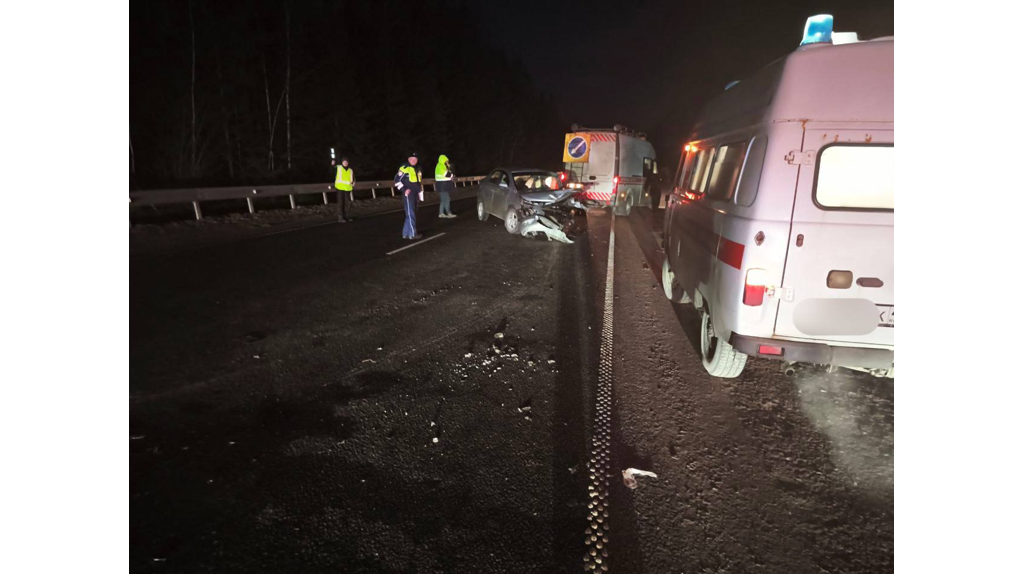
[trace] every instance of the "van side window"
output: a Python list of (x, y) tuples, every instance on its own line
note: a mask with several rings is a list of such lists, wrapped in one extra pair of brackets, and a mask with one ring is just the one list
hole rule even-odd
[(827, 209), (849, 209), (894, 210), (894, 144), (832, 144), (824, 147), (819, 153), (817, 164), (813, 197), (818, 206)]
[(689, 182), (688, 189), (695, 192), (701, 193), (705, 190), (708, 177), (710, 173), (711, 156), (712, 156), (715, 148), (707, 148), (699, 151), (694, 161)]
[(736, 195), (736, 205), (748, 207), (752, 205), (756, 197), (767, 147), (767, 136), (756, 136), (751, 141), (740, 177), (740, 181)]
[(689, 175), (689, 171), (687, 169), (687, 162), (690, 154), (684, 151), (681, 156), (678, 168), (676, 174), (676, 183), (675, 188), (678, 190), (685, 190)]
[(746, 153), (747, 141), (724, 144), (719, 146), (712, 166), (708, 194), (711, 199), (730, 200), (735, 189)]

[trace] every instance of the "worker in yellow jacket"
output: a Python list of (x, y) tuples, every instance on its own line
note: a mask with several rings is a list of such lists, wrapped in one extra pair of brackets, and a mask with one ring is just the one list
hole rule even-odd
[(340, 165), (334, 166), (335, 162), (332, 159), (332, 166), (336, 168), (335, 175), (335, 187), (338, 192), (338, 218), (339, 222), (343, 223), (351, 221), (347, 214), (347, 199), (349, 194), (353, 191), (355, 182), (353, 171), (346, 157), (342, 157)]

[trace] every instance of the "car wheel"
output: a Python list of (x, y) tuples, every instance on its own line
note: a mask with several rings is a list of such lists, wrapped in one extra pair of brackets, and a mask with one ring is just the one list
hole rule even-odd
[(715, 377), (726, 378), (735, 378), (741, 374), (748, 356), (737, 351), (726, 341), (719, 337), (715, 333), (710, 309), (706, 308), (702, 310), (701, 341), (701, 352), (703, 364), (708, 373)]
[(691, 298), (679, 284), (669, 264), (667, 254), (663, 261), (662, 280), (665, 295), (672, 302), (684, 304), (693, 302)]
[(505, 218), (505, 229), (511, 234), (519, 234), (521, 223), (518, 211), (514, 207), (508, 208)]
[(489, 215), (486, 210), (483, 201), (480, 199), (478, 199), (477, 206), (477, 213), (479, 221), (485, 221), (488, 219)]

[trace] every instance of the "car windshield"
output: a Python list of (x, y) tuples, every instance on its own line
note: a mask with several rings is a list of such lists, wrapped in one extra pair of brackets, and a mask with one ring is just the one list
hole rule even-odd
[(560, 190), (560, 182), (559, 178), (556, 174), (549, 172), (533, 172), (525, 173), (521, 172), (513, 174), (513, 177), (516, 188), (520, 191), (525, 193)]

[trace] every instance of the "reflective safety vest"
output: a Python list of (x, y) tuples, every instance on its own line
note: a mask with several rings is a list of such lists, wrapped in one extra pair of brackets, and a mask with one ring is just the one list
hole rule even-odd
[(435, 181), (452, 181), (452, 174), (446, 164), (448, 160), (447, 156), (441, 155), (438, 160), (435, 170)]
[(404, 165), (398, 170), (407, 174), (411, 183), (416, 183), (420, 181), (418, 175), (418, 173), (415, 167), (407, 165)]
[(335, 184), (336, 189), (343, 191), (353, 191), (353, 170), (339, 165), (337, 169)]

